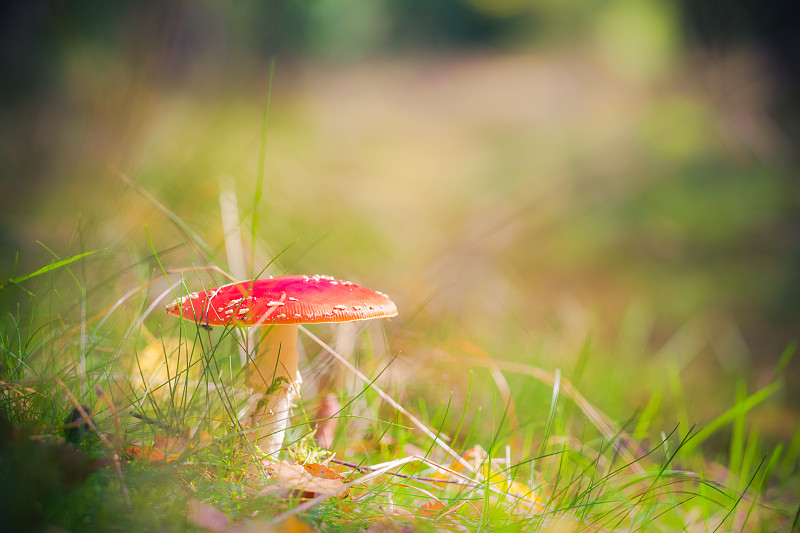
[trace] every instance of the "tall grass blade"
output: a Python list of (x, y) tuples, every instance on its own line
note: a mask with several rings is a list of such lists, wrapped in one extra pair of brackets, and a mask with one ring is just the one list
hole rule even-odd
[(557, 368), (554, 372), (553, 387), (552, 392), (551, 403), (546, 428), (543, 436), (539, 454), (543, 455), (545, 451), (550, 434), (551, 433), (555, 417), (561, 385), (561, 371)]
[(82, 258), (102, 251), (102, 249), (81, 253), (68, 258), (62, 259), (40, 268), (33, 272), (22, 276), (11, 278), (4, 284), (0, 286), (0, 291), (12, 285), (16, 285), (21, 282), (46, 273), (56, 270), (74, 262)]
[(689, 454), (715, 432), (722, 427), (731, 422), (743, 413), (748, 411), (774, 394), (782, 387), (781, 383), (774, 382), (751, 395), (712, 421), (697, 433), (694, 439), (684, 447), (684, 453)]
[(263, 192), (263, 185), (265, 162), (265, 154), (271, 102), (275, 65), (275, 59), (273, 58), (270, 64), (268, 90), (264, 110), (262, 123), (260, 149), (259, 154), (258, 173), (256, 183), (256, 189), (254, 195), (252, 213), (251, 238), (251, 268), (253, 273), (256, 273), (255, 260), (256, 238), (259, 226), (259, 206)]
[(714, 530), (714, 532), (718, 531), (735, 510), (741, 501), (745, 496), (749, 488), (753, 483), (758, 473), (764, 465), (764, 463), (767, 459), (765, 455), (762, 459), (743, 491), (741, 491), (738, 499), (731, 507), (723, 518)]
[[(733, 424), (733, 430), (731, 438), (729, 468), (731, 472), (738, 472), (743, 460), (746, 434), (746, 416), (747, 412), (743, 410), (736, 415)], [(747, 385), (745, 379), (741, 379), (737, 382), (736, 395), (736, 405), (738, 405), (746, 399), (747, 395)]]

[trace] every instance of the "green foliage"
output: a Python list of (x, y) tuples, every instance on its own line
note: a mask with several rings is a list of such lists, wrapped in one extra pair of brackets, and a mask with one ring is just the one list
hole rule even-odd
[(65, 266), (84, 257), (98, 252), (100, 250), (95, 250), (95, 251), (78, 254), (69, 258), (61, 259), (43, 267), (31, 273), (9, 279), (6, 283), (0, 286), (0, 291), (11, 285), (15, 285), (21, 282), (40, 275), (47, 273)]
[[(129, 310), (117, 307), (123, 321), (92, 310), (74, 315), (82, 321), (71, 325), (68, 312), (55, 322), (37, 305), (31, 317), (6, 318), (3, 329), (2, 424), (0, 435), (0, 473), (14, 483), (2, 485), (3, 514), (15, 528), (29, 529), (53, 525), (72, 531), (192, 530), (187, 508), (190, 499), (212, 503), (232, 521), (248, 521), (289, 511), (303, 500), (256, 495), (253, 485), (266, 482), (253, 468), (236, 412), (244, 406), (233, 331), (210, 332), (148, 314), (147, 298)], [(471, 488), (453, 484), (435, 485), (416, 477), (434, 478), (437, 473), (421, 463), (395, 469), (404, 478), (388, 477), (371, 486), (357, 487), (357, 498), (325, 501), (302, 516), (322, 528), (353, 529), (386, 519), (382, 507), (396, 509), (393, 521), (424, 530), (459, 525), (471, 530), (526, 531), (560, 527), (583, 530), (674, 530), (689, 526), (712, 530), (787, 527), (794, 513), (791, 500), (773, 496), (772, 488), (790, 485), (800, 449), (798, 436), (788, 446), (765, 447), (757, 429), (748, 429), (749, 413), (781, 390), (781, 378), (749, 396), (740, 384), (733, 406), (699, 429), (679, 425), (660, 437), (655, 434), (664, 393), (655, 392), (637, 418), (608, 435), (586, 414), (591, 407), (557, 371), (548, 385), (534, 368), (519, 364), (508, 373), (531, 372), (511, 390), (511, 399), (479, 407), (473, 391), (488, 384), (470, 381), (463, 403), (425, 392), (410, 404), (438, 434), (451, 433), (454, 445), (469, 457), (474, 444), (482, 442), (493, 462), (480, 483)], [(381, 405), (379, 396), (361, 384), (352, 396), (343, 395), (334, 448), (341, 459), (365, 466), (395, 460), (415, 452), (441, 464), (449, 464), (438, 447)], [(80, 402), (89, 405), (94, 425), (68, 444), (61, 436), (73, 410), (66, 386)], [(730, 425), (732, 430), (727, 476), (720, 474), (719, 463), (703, 449), (706, 442)], [(172, 438), (181, 445), (163, 459), (130, 454), (155, 439)], [(297, 442), (305, 457), (326, 458), (309, 447), (309, 426), (299, 419), (288, 442)], [(599, 349), (592, 343), (583, 344), (576, 375), (585, 381)], [(361, 366), (382, 365), (373, 337), (364, 334)], [(81, 330), (89, 339), (86, 352), (76, 351)], [(55, 309), (81, 309), (62, 299), (54, 299)], [(145, 342), (146, 331), (160, 326), (162, 336)], [(430, 493), (441, 503), (424, 512), (419, 509), (430, 500)], [(75, 363), (81, 352), (87, 355), (84, 375)], [(38, 288), (30, 298), (46, 299)], [(133, 362), (118, 356), (124, 352), (133, 355)], [(524, 500), (533, 497), (537, 503), (531, 508)], [(92, 292), (88, 286), (74, 294)], [(144, 329), (132, 332), (131, 323)], [(626, 425), (636, 426), (629, 436)]]
[[(353, 16), (334, 8), (354, 3), (325, 0), (305, 4), (247, 3), (236, 13), (206, 2), (184, 7), (198, 17), (177, 25), (176, 43), (187, 43), (186, 28), (200, 28), (209, 64), (232, 62), (230, 69), (174, 74), (203, 60), (155, 44), (140, 55), (141, 73), (128, 62), (126, 35), (151, 35), (131, 3), (74, 8), (94, 15), (83, 33), (80, 17), (66, 18), (65, 42), (47, 48), (58, 71), (48, 88), (54, 95), (30, 133), (26, 108), (2, 126), (19, 166), (10, 172), (48, 187), (10, 187), (0, 233), (4, 272), (0, 301), (0, 478), (0, 515), (18, 529), (57, 527), (70, 531), (196, 531), (187, 508), (195, 499), (253, 527), (304, 504), (304, 496), (268, 478), (238, 416), (247, 404), (240, 357), (255, 346), (234, 329), (208, 330), (159, 312), (170, 299), (227, 282), (224, 258), (237, 251), (253, 275), (321, 272), (378, 286), (398, 300), (398, 318), (360, 330), (352, 354), (358, 367), (471, 464), (491, 461), (473, 476), (372, 390), (305, 341), (306, 392), (286, 438), (297, 459), (322, 462), (328, 455), (312, 446), (316, 405), (330, 393), (341, 403), (332, 451), (354, 480), (379, 463), (423, 457), (297, 513), (320, 530), (388, 529), (498, 531), (774, 531), (796, 529), (800, 441), (795, 348), (786, 349), (799, 304), (792, 245), (794, 189), (774, 166), (746, 155), (752, 147), (718, 139), (730, 121), (748, 123), (745, 109), (726, 114), (714, 97), (689, 89), (695, 79), (670, 79), (678, 55), (677, 14), (663, 2), (616, 0), (586, 7), (578, 1), (498, 2), (479, 0), (376, 2)], [(568, 25), (585, 50), (389, 60), (372, 64), (348, 63), (382, 49), (545, 40)], [(220, 224), (220, 181), (229, 183), (241, 217), (235, 232)], [(266, 62), (277, 47), (343, 63)], [(452, 467), (471, 479), (445, 484), (431, 463)], [(94, 424), (68, 427), (78, 406), (85, 406)], [(313, 330), (334, 345), (339, 333), (319, 325)], [(225, 31), (225, 46), (212, 35), (228, 21), (241, 31)], [(54, 248), (26, 245), (31, 231)], [(29, 155), (29, 145), (43, 146), (46, 153)], [(539, 26), (545, 14), (561, 22)]]

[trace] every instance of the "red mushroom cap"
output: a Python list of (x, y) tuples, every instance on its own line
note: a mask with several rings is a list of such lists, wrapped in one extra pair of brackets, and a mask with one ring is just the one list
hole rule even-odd
[(244, 326), (282, 324), (329, 323), (397, 316), (397, 308), (393, 301), (385, 294), (362, 287), (351, 282), (338, 280), (328, 276), (317, 275), (313, 276), (295, 275), (241, 282), (187, 295), (167, 307), (167, 312), (204, 325)]

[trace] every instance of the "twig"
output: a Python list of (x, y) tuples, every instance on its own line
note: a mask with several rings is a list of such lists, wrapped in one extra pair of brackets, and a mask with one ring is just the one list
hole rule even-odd
[[(478, 483), (471, 480), (468, 482), (463, 480), (453, 479), (441, 479), (403, 474), (398, 472), (387, 472), (387, 474), (398, 477), (415, 481), (430, 483), (439, 483), (463, 485), (475, 485)], [(329, 460), (331, 462), (355, 469), (362, 473), (367, 473), (376, 469), (370, 465), (366, 465), (340, 460), (334, 458)]]

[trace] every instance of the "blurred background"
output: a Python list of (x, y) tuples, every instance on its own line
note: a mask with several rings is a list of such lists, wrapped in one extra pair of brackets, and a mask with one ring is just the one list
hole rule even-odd
[[(37, 240), (61, 256), (102, 248), (83, 273), (99, 309), (156, 271), (150, 240), (167, 268), (212, 264), (252, 275), (283, 250), (270, 273), (325, 273), (391, 293), (402, 312), (388, 327), (396, 387), (440, 402), (452, 388), (463, 401), (469, 369), (457, 361), (482, 355), (563, 371), (589, 399), (620, 421), (631, 417), (658, 393), (670, 429), (675, 406), (691, 421), (707, 421), (734, 404), (737, 383), (752, 392), (770, 382), (779, 359), (800, 332), (800, 220), (797, 147), (800, 140), (800, 45), (793, 2), (610, 0), (591, 2), (564, 0), (347, 0), (142, 3), (34, 0), (2, 3), (0, 44), (0, 273), (9, 277), (34, 270), (53, 259)], [(794, 360), (785, 370), (787, 386), (751, 419), (768, 441), (792, 439), (800, 413), (800, 372)], [(236, 201), (244, 247), (245, 267), (227, 264), (221, 206)], [(15, 309), (25, 294), (16, 289), (0, 293), (4, 310)], [(200, 246), (164, 213), (168, 209), (208, 245)], [(515, 394), (537, 385), (511, 375), (508, 383)], [(94, 292), (90, 288), (113, 276), (116, 284)], [(494, 391), (492, 379), (480, 376), (485, 390)], [(250, 237), (257, 216), (257, 239)]]

